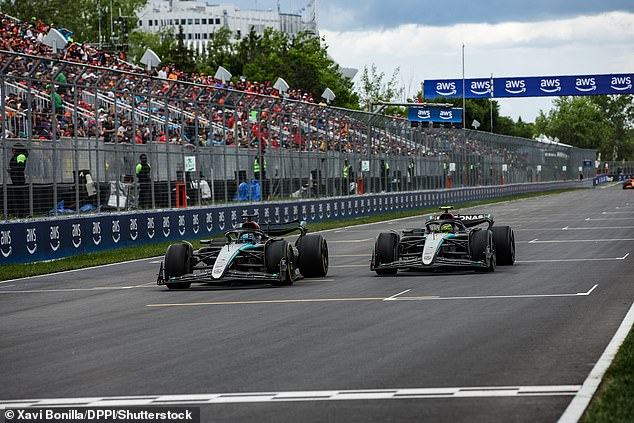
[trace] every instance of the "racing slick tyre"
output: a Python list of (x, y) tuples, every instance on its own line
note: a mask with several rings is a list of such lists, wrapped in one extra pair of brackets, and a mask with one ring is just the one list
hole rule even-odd
[[(387, 232), (379, 234), (375, 243), (374, 253), (375, 255), (374, 260), (375, 266), (386, 263), (390, 263), (396, 261), (398, 258), (397, 248), (399, 240), (397, 233)], [(397, 273), (397, 268), (392, 268), (390, 269), (375, 269), (376, 275), (393, 275)]]
[(299, 252), (298, 263), (298, 267), (301, 274), (306, 277), (323, 277), (327, 275), (329, 261), (327, 244), (325, 238), (321, 235), (305, 235), (298, 238), (297, 243), (297, 247)]
[(497, 265), (513, 265), (515, 261), (515, 242), (513, 230), (508, 226), (503, 226), (495, 227), (492, 228), (493, 234), (493, 239), (495, 247)]
[[(165, 274), (165, 279), (168, 280), (172, 277), (176, 277), (191, 273), (192, 248), (190, 244), (181, 243), (177, 244), (171, 244), (167, 249), (164, 260), (165, 264), (164, 272)], [(186, 289), (190, 287), (191, 282), (180, 282), (176, 283), (166, 283), (167, 289)]]
[[(274, 286), (283, 286), (292, 285), (293, 281), (293, 256), (291, 244), (286, 240), (271, 240), (265, 247), (265, 265), (268, 273), (275, 274), (280, 274), (280, 279), (271, 283)], [(281, 269), (281, 264), (283, 259), (285, 259), (285, 269)]]
[[(486, 267), (476, 267), (475, 272), (494, 272), (496, 265), (496, 257), (495, 248), (493, 242), (493, 233), (489, 230), (478, 230), (473, 233), (470, 240), (470, 247), (472, 260), (477, 261), (482, 261), (486, 263)], [(490, 250), (490, 257), (487, 264), (487, 254)]]

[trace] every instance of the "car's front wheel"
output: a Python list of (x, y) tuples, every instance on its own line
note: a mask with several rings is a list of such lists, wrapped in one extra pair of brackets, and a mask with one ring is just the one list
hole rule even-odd
[(493, 233), (489, 230), (478, 230), (472, 234), (470, 241), (470, 247), (472, 260), (476, 261), (480, 261), (484, 263), (484, 267), (476, 267), (475, 271), (484, 272), (494, 272), (496, 267), (496, 258), (495, 247), (493, 241)]
[[(170, 278), (182, 276), (191, 272), (192, 246), (187, 243), (171, 244), (166, 251), (164, 262), (165, 264), (164, 273), (166, 281), (170, 281)], [(166, 285), (169, 289), (186, 289), (190, 287), (191, 283), (189, 282), (167, 282)]]
[(271, 240), (265, 247), (265, 265), (268, 273), (279, 275), (279, 280), (273, 282), (272, 285), (277, 286), (281, 286), (292, 285), (293, 281), (293, 265), (292, 246), (287, 240)]
[(299, 272), (306, 277), (323, 277), (327, 275), (329, 261), (327, 244), (325, 238), (321, 235), (315, 234), (302, 236), (297, 240), (297, 247), (299, 252), (298, 263)]
[(376, 268), (382, 264), (391, 263), (397, 260), (398, 258), (397, 248), (399, 239), (397, 233), (387, 232), (379, 234), (375, 242), (374, 253), (375, 272), (379, 275), (392, 275), (397, 273), (397, 268), (388, 268), (382, 269)]
[(495, 246), (497, 261), (497, 265), (513, 265), (515, 261), (515, 242), (513, 230), (508, 226), (503, 226), (495, 227), (492, 228), (493, 234), (493, 238)]

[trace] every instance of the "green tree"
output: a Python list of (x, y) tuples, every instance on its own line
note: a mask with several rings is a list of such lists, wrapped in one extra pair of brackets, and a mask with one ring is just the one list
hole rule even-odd
[(129, 60), (135, 63), (139, 63), (143, 55), (148, 48), (155, 52), (162, 61), (162, 63), (171, 63), (175, 60), (170, 56), (171, 52), (175, 51), (177, 47), (177, 41), (172, 26), (155, 33), (151, 33), (138, 30), (134, 31), (130, 34), (130, 39)]
[(546, 115), (541, 110), (536, 120), (535, 126), (537, 134), (543, 134), (553, 138), (558, 138), (560, 142), (581, 148), (596, 149), (600, 151), (604, 157), (612, 157), (612, 139), (614, 132), (613, 126), (606, 117), (605, 113), (588, 97), (559, 97), (553, 101), (554, 108)]
[[(364, 66), (362, 73), (360, 82), (358, 84), (357, 90), (361, 103), (362, 110), (370, 110), (370, 106), (372, 102), (380, 101), (389, 102), (396, 102), (401, 100), (405, 88), (397, 83), (398, 75), (401, 72), (399, 66), (394, 70), (388, 82), (384, 72), (379, 72), (374, 62), (370, 67)], [(396, 110), (388, 108), (386, 113), (393, 114)]]
[[(136, 25), (137, 20), (136, 13), (146, 5), (147, 0), (113, 0), (109, 1), (91, 0), (74, 0), (70, 2), (63, 0), (0, 0), (0, 10), (9, 15), (24, 21), (30, 20), (34, 17), (48, 24), (53, 24), (58, 28), (64, 27), (74, 32), (73, 37), (77, 41), (97, 44), (102, 41), (108, 45), (111, 41), (121, 43), (127, 38), (126, 34), (130, 33)], [(102, 40), (99, 40), (100, 27), (101, 29)]]
[[(634, 160), (634, 95), (604, 95), (600, 96), (594, 96), (589, 99), (601, 110), (612, 127), (612, 155), (604, 156), (615, 160)], [(607, 147), (608, 152), (610, 150), (610, 143)]]

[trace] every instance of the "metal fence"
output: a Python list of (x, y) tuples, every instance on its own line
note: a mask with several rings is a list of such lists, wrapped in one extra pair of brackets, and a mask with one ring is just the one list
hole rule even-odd
[[(263, 201), (296, 198), (315, 198), (389, 192), (566, 180), (594, 176), (594, 168), (582, 165), (594, 161), (596, 151), (447, 127), (413, 127), (408, 120), (292, 100), (281, 96), (268, 96), (216, 86), (161, 79), (142, 73), (134, 73), (0, 51), (0, 109), (3, 126), (0, 155), (1, 211), (3, 219), (151, 208), (191, 207), (245, 201)], [(17, 185), (11, 178), (12, 157), (16, 151), (26, 153), (25, 185)], [(141, 154), (146, 154), (151, 168), (151, 183), (139, 185), (135, 170)], [(147, 201), (138, 201), (144, 189)]]

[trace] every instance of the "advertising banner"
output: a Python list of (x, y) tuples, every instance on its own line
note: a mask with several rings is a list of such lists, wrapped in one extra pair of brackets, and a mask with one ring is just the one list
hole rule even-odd
[(462, 108), (445, 108), (423, 107), (419, 108), (415, 107), (410, 107), (408, 110), (408, 120), (414, 122), (423, 122), (446, 123), (462, 123)]
[[(634, 74), (606, 74), (602, 75), (552, 76), (464, 79), (465, 98), (491, 98), (568, 96), (579, 96), (613, 94), (634, 94)], [(448, 79), (444, 80), (424, 80), (424, 99), (447, 98), (453, 98), (462, 97), (463, 79)]]

